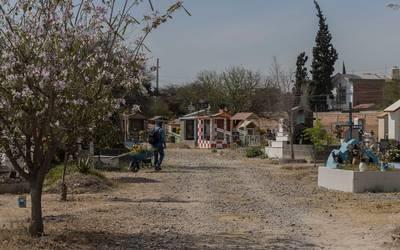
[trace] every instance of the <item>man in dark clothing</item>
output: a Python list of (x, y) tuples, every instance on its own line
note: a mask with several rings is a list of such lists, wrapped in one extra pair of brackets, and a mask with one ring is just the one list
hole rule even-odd
[(154, 165), (156, 170), (159, 171), (161, 170), (161, 165), (165, 155), (164, 150), (166, 147), (166, 143), (165, 134), (164, 130), (162, 126), (164, 124), (160, 121), (157, 121), (156, 124), (154, 131), (158, 134), (158, 138), (154, 145), (152, 145), (154, 149)]

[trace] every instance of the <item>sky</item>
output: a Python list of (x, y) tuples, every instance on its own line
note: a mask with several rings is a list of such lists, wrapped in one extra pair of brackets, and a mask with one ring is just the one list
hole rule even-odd
[[(173, 19), (153, 32), (145, 44), (151, 49), (150, 62), (155, 64), (156, 58), (160, 58), (160, 85), (179, 84), (193, 80), (199, 72), (206, 70), (222, 71), (233, 66), (242, 66), (249, 69), (259, 71), (264, 74), (268, 74), (274, 55), (285, 69), (294, 71), (297, 55), (304, 51), (308, 54), (311, 60), (315, 37), (318, 27), (318, 20), (315, 14), (315, 8), (312, 0), (185, 0), (184, 4), (193, 16), (189, 16), (182, 10), (175, 14)], [(400, 3), (400, 0), (319, 0), (320, 5), (326, 17), (333, 37), (332, 41), (339, 54), (336, 70), (341, 72), (343, 60), (349, 73), (385, 73), (389, 74), (392, 67), (400, 64), (400, 11), (395, 11), (385, 6), (389, 3)], [(161, 9), (174, 2), (172, 0), (159, 0), (152, 3)]]

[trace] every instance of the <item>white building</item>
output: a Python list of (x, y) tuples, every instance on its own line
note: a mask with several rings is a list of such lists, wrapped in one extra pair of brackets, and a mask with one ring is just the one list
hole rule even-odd
[(391, 139), (395, 140), (400, 141), (400, 100), (398, 100), (398, 101), (388, 107), (384, 110), (385, 114), (378, 117), (379, 119), (379, 138), (382, 134), (385, 138), (387, 135), (387, 139)]
[[(338, 73), (332, 78), (332, 82), (333, 86), (332, 95), (327, 99), (328, 109), (331, 110), (348, 110), (351, 102), (353, 107), (361, 105), (369, 104), (370, 107), (377, 105), (381, 103), (383, 99), (386, 77), (378, 74), (367, 73), (359, 74), (344, 74)], [(393, 69), (392, 75), (397, 73), (396, 69)]]

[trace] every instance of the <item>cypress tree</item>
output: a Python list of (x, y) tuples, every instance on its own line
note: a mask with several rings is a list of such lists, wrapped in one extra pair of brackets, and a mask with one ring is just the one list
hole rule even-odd
[(337, 52), (331, 42), (332, 36), (328, 29), (328, 25), (319, 5), (317, 1), (313, 0), (317, 11), (317, 16), (319, 19), (319, 30), (316, 37), (315, 41), (316, 43), (313, 49), (313, 59), (311, 67), (312, 81), (310, 91), (311, 96), (310, 101), (311, 108), (318, 109), (315, 111), (326, 111), (328, 107), (327, 106), (327, 97), (331, 95), (331, 91), (333, 88), (331, 80), (331, 77), (334, 71), (334, 67), (335, 63), (338, 58)]
[(346, 67), (344, 62), (343, 60), (342, 70), (342, 74), (347, 74), (346, 71)]
[(301, 104), (301, 97), (303, 93), (304, 89), (306, 83), (308, 78), (308, 74), (307, 69), (305, 65), (308, 59), (308, 57), (305, 52), (303, 52), (298, 55), (296, 63), (295, 88), (294, 87), (295, 101), (295, 106)]

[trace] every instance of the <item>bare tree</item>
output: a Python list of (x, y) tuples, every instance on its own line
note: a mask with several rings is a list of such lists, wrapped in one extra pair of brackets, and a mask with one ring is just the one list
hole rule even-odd
[(246, 69), (242, 67), (234, 67), (222, 73), (221, 77), (222, 81), (222, 89), (224, 93), (225, 97), (225, 103), (230, 107), (233, 112), (244, 111), (248, 111), (251, 106), (251, 98), (255, 93), (257, 88), (261, 86), (262, 78), (260, 73), (251, 71)]
[(270, 74), (267, 81), (268, 82), (274, 87), (278, 88), (284, 93), (286, 93), (291, 92), (294, 85), (294, 74), (293, 70), (287, 70), (289, 71), (284, 70), (280, 64), (279, 63), (276, 56), (273, 56), (273, 61), (270, 67)]

